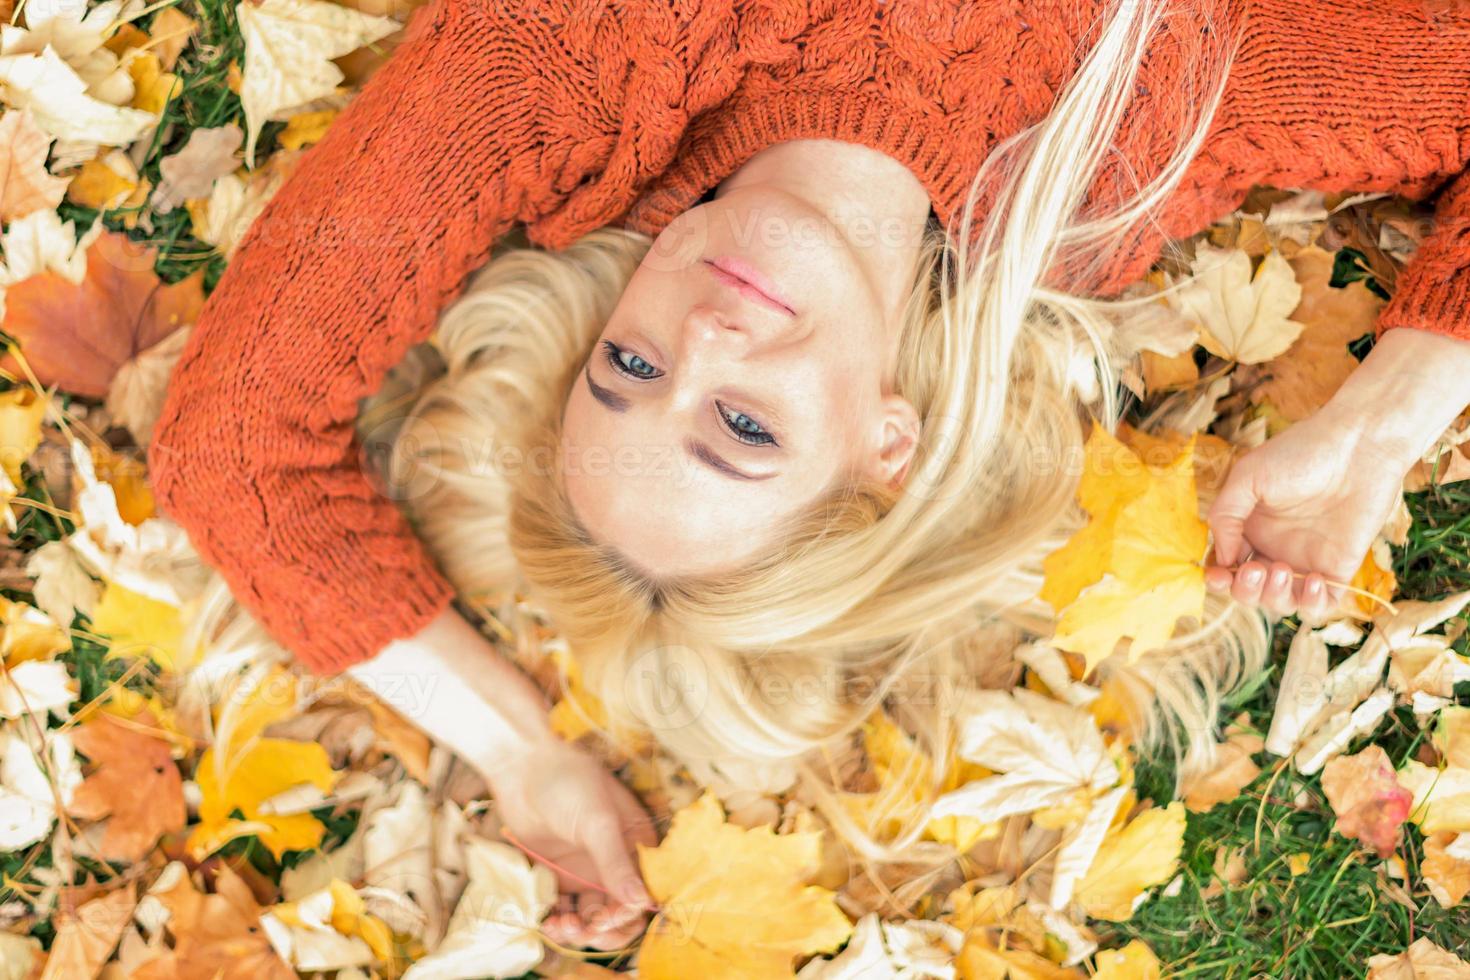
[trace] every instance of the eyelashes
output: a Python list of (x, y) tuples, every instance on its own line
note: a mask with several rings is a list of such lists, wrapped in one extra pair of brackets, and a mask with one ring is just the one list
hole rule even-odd
[[(738, 441), (750, 446), (778, 445), (774, 436), (752, 417), (716, 402), (717, 413), (724, 428)], [(602, 340), (601, 345), (605, 360), (615, 372), (635, 382), (647, 382), (662, 377), (664, 373), (638, 355), (619, 347), (610, 341)]]
[[(635, 381), (648, 381), (660, 377), (664, 374), (638, 355), (625, 351), (609, 341), (603, 340), (602, 345), (606, 359), (615, 371)], [(646, 374), (637, 364), (647, 369)]]
[(757, 422), (743, 413), (734, 411), (716, 402), (717, 410), (726, 427), (736, 439), (748, 445), (774, 445), (776, 440)]

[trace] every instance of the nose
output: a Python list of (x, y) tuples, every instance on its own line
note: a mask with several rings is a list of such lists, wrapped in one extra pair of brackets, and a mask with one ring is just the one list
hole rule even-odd
[(747, 350), (753, 341), (752, 333), (747, 323), (737, 316), (735, 312), (707, 302), (700, 302), (690, 306), (683, 323), (683, 339), (686, 352), (693, 352), (712, 345), (718, 345), (731, 353), (739, 354)]
[(730, 302), (722, 298), (697, 301), (689, 308), (682, 323), (683, 341), (686, 355), (702, 349), (720, 352), (730, 356), (742, 357), (765, 353), (800, 342), (807, 334), (807, 325), (787, 317), (752, 308), (738, 297)]

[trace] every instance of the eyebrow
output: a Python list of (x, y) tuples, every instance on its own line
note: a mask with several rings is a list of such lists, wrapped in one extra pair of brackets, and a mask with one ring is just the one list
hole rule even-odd
[(753, 474), (739, 469), (715, 453), (705, 444), (691, 438), (685, 441), (684, 447), (691, 456), (725, 476), (744, 481), (760, 481), (772, 478), (775, 473)]
[(590, 359), (584, 367), (584, 376), (589, 390), (593, 397), (611, 411), (618, 413), (625, 413), (630, 406), (630, 400), (625, 397), (600, 386), (592, 378), (590, 372)]

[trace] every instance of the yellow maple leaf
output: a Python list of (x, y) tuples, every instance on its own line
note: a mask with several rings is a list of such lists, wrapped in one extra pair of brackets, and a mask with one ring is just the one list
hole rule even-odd
[[(379, 963), (392, 963), (395, 958), (394, 942), (391, 928), (381, 919), (366, 912), (364, 900), (350, 884), (338, 878), (332, 878), (327, 887), (327, 894), (331, 900), (331, 910), (326, 924), (339, 935), (364, 939)], [(315, 924), (302, 917), (299, 902), (281, 902), (267, 910), (285, 925), (308, 930), (315, 928)]]
[(136, 459), (114, 452), (104, 447), (98, 446), (92, 449), (94, 471), (98, 479), (112, 487), (120, 516), (127, 523), (137, 526), (156, 515), (155, 502), (145, 466)]
[(1037, 954), (1022, 949), (1003, 949), (992, 945), (983, 932), (977, 931), (970, 934), (955, 961), (958, 980), (1082, 980), (1083, 976), (1079, 971), (1064, 968)]
[(822, 844), (819, 831), (776, 835), (769, 826), (748, 829), (728, 823), (716, 798), (707, 792), (694, 803), (676, 813), (667, 836), (656, 849), (638, 844), (640, 862), (647, 888), (662, 906), (643, 939), (639, 955), (639, 975), (647, 980), (680, 980), (696, 976), (706, 980), (743, 980), (752, 976), (777, 980), (794, 977), (792, 962), (801, 955), (834, 952), (852, 933), (852, 924), (835, 904), (833, 891), (805, 883), (820, 865)]
[(1205, 592), (1202, 561), (1208, 544), (1207, 527), (1199, 517), (1191, 439), (1173, 460), (1162, 466), (1149, 465), (1096, 423), (1087, 443), (1086, 466), (1078, 487), (1078, 499), (1092, 520), (1043, 563), (1045, 577), (1041, 594), (1059, 614), (1053, 646), (1083, 655), (1087, 673), (1112, 654), (1119, 640), (1130, 638), (1129, 654), (1131, 658), (1167, 643), (1180, 616), (1202, 618)]
[(1043, 560), (1044, 581), (1039, 596), (1059, 611), (1072, 603), (1082, 591), (1102, 578), (1110, 558), (1119, 512), (1146, 490), (1151, 473), (1135, 453), (1108, 433), (1101, 425), (1095, 424), (1085, 445), (1084, 469), (1076, 491), (1077, 501), (1092, 519), (1059, 549)]
[(169, 101), (181, 91), (181, 81), (177, 75), (163, 71), (159, 58), (151, 53), (137, 53), (128, 64), (128, 71), (135, 85), (132, 107), (157, 115), (161, 114)]
[(0, 394), (0, 465), (14, 488), (19, 488), (23, 481), (21, 465), (30, 458), (41, 442), (41, 427), (48, 403), (28, 387), (17, 387)]
[(278, 145), (287, 150), (298, 150), (320, 141), (338, 114), (338, 110), (330, 109), (319, 111), (296, 113), (289, 118), (285, 127), (277, 136)]
[(1076, 887), (1075, 896), (1089, 916), (1114, 921), (1125, 921), (1132, 916), (1136, 901), (1145, 890), (1166, 881), (1175, 873), (1183, 843), (1186, 815), (1184, 803), (1176, 801), (1163, 808), (1153, 807), (1140, 814), (1122, 828), (1113, 830), (1104, 840), (1091, 866)]
[(118, 172), (111, 167), (101, 158), (84, 161), (67, 190), (67, 199), (74, 203), (99, 210), (117, 209), (138, 202), (130, 200), (140, 185), (138, 179)]
[(91, 615), (92, 631), (112, 638), (109, 656), (146, 656), (165, 670), (174, 671), (180, 667), (179, 656), (183, 633), (183, 622), (179, 608), (109, 581)]
[[(332, 769), (326, 750), (318, 743), (266, 737), (260, 733), (270, 724), (295, 711), (295, 684), (292, 675), (277, 667), (227, 699), (216, 730), (216, 743), (201, 756), (195, 775), (202, 796), (199, 808), (200, 821), (187, 840), (190, 852), (199, 860), (237, 836), (256, 835), (278, 860), (285, 851), (317, 848), (326, 829), (312, 813), (279, 814), (262, 810), (262, 804), (288, 789), (308, 783), (325, 793), (333, 789), (339, 774)], [(243, 815), (238, 819), (231, 816), (236, 809)]]
[(1159, 980), (1161, 973), (1161, 964), (1150, 948), (1140, 940), (1134, 939), (1119, 950), (1105, 950), (1097, 952), (1096, 961), (1097, 970), (1092, 980)]
[[(990, 770), (957, 757), (953, 754), (936, 791), (933, 787), (934, 767), (932, 759), (883, 712), (878, 711), (865, 722), (863, 730), (864, 744), (882, 787), (877, 792), (844, 795), (844, 804), (857, 820), (878, 825), (877, 832), (889, 838), (899, 833), (920, 808), (927, 808), (934, 794), (949, 792), (970, 781), (993, 775)], [(962, 854), (980, 841), (999, 836), (1001, 822), (987, 823), (965, 815), (948, 815), (929, 820), (925, 826), (924, 837), (954, 846)]]
[(70, 634), (38, 609), (25, 603), (13, 601), (0, 597), (0, 621), (4, 627), (0, 640), (0, 652), (6, 664), (11, 666), (29, 660), (48, 660), (58, 653), (71, 648)]
[[(1386, 602), (1392, 600), (1397, 590), (1397, 581), (1392, 569), (1391, 554), (1386, 540), (1379, 538), (1367, 553), (1350, 583), (1352, 587), (1377, 596)], [(1354, 594), (1354, 602), (1360, 611), (1371, 617), (1384, 607), (1384, 603), (1360, 594)]]

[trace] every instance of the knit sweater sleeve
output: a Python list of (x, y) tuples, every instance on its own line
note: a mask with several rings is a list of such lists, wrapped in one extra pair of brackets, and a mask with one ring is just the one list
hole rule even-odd
[(1246, 38), (1232, 84), (1230, 116), (1219, 152), (1238, 169), (1237, 182), (1338, 191), (1383, 191), (1420, 199), (1433, 197), (1436, 217), (1380, 314), (1376, 332), (1398, 327), (1424, 329), (1470, 339), (1470, 4), (1413, 0), (1348, 0), (1335, 4), (1302, 3), (1298, 0), (1249, 0)]
[(440, 312), (504, 231), (549, 209), (577, 179), (544, 130), (559, 69), (534, 43), (536, 26), (496, 22), (516, 6), (476, 0), (435, 0), (412, 16), (406, 40), (343, 113), (253, 224), (202, 312), (172, 377), (150, 452), (151, 475), (160, 508), (186, 530), (203, 559), (221, 572), (238, 601), (309, 669), (325, 674), (372, 656), (391, 640), (413, 634), (448, 605), (452, 590), (393, 501), (372, 489), (352, 429), (359, 400), (373, 391), (413, 344), (427, 338)]

